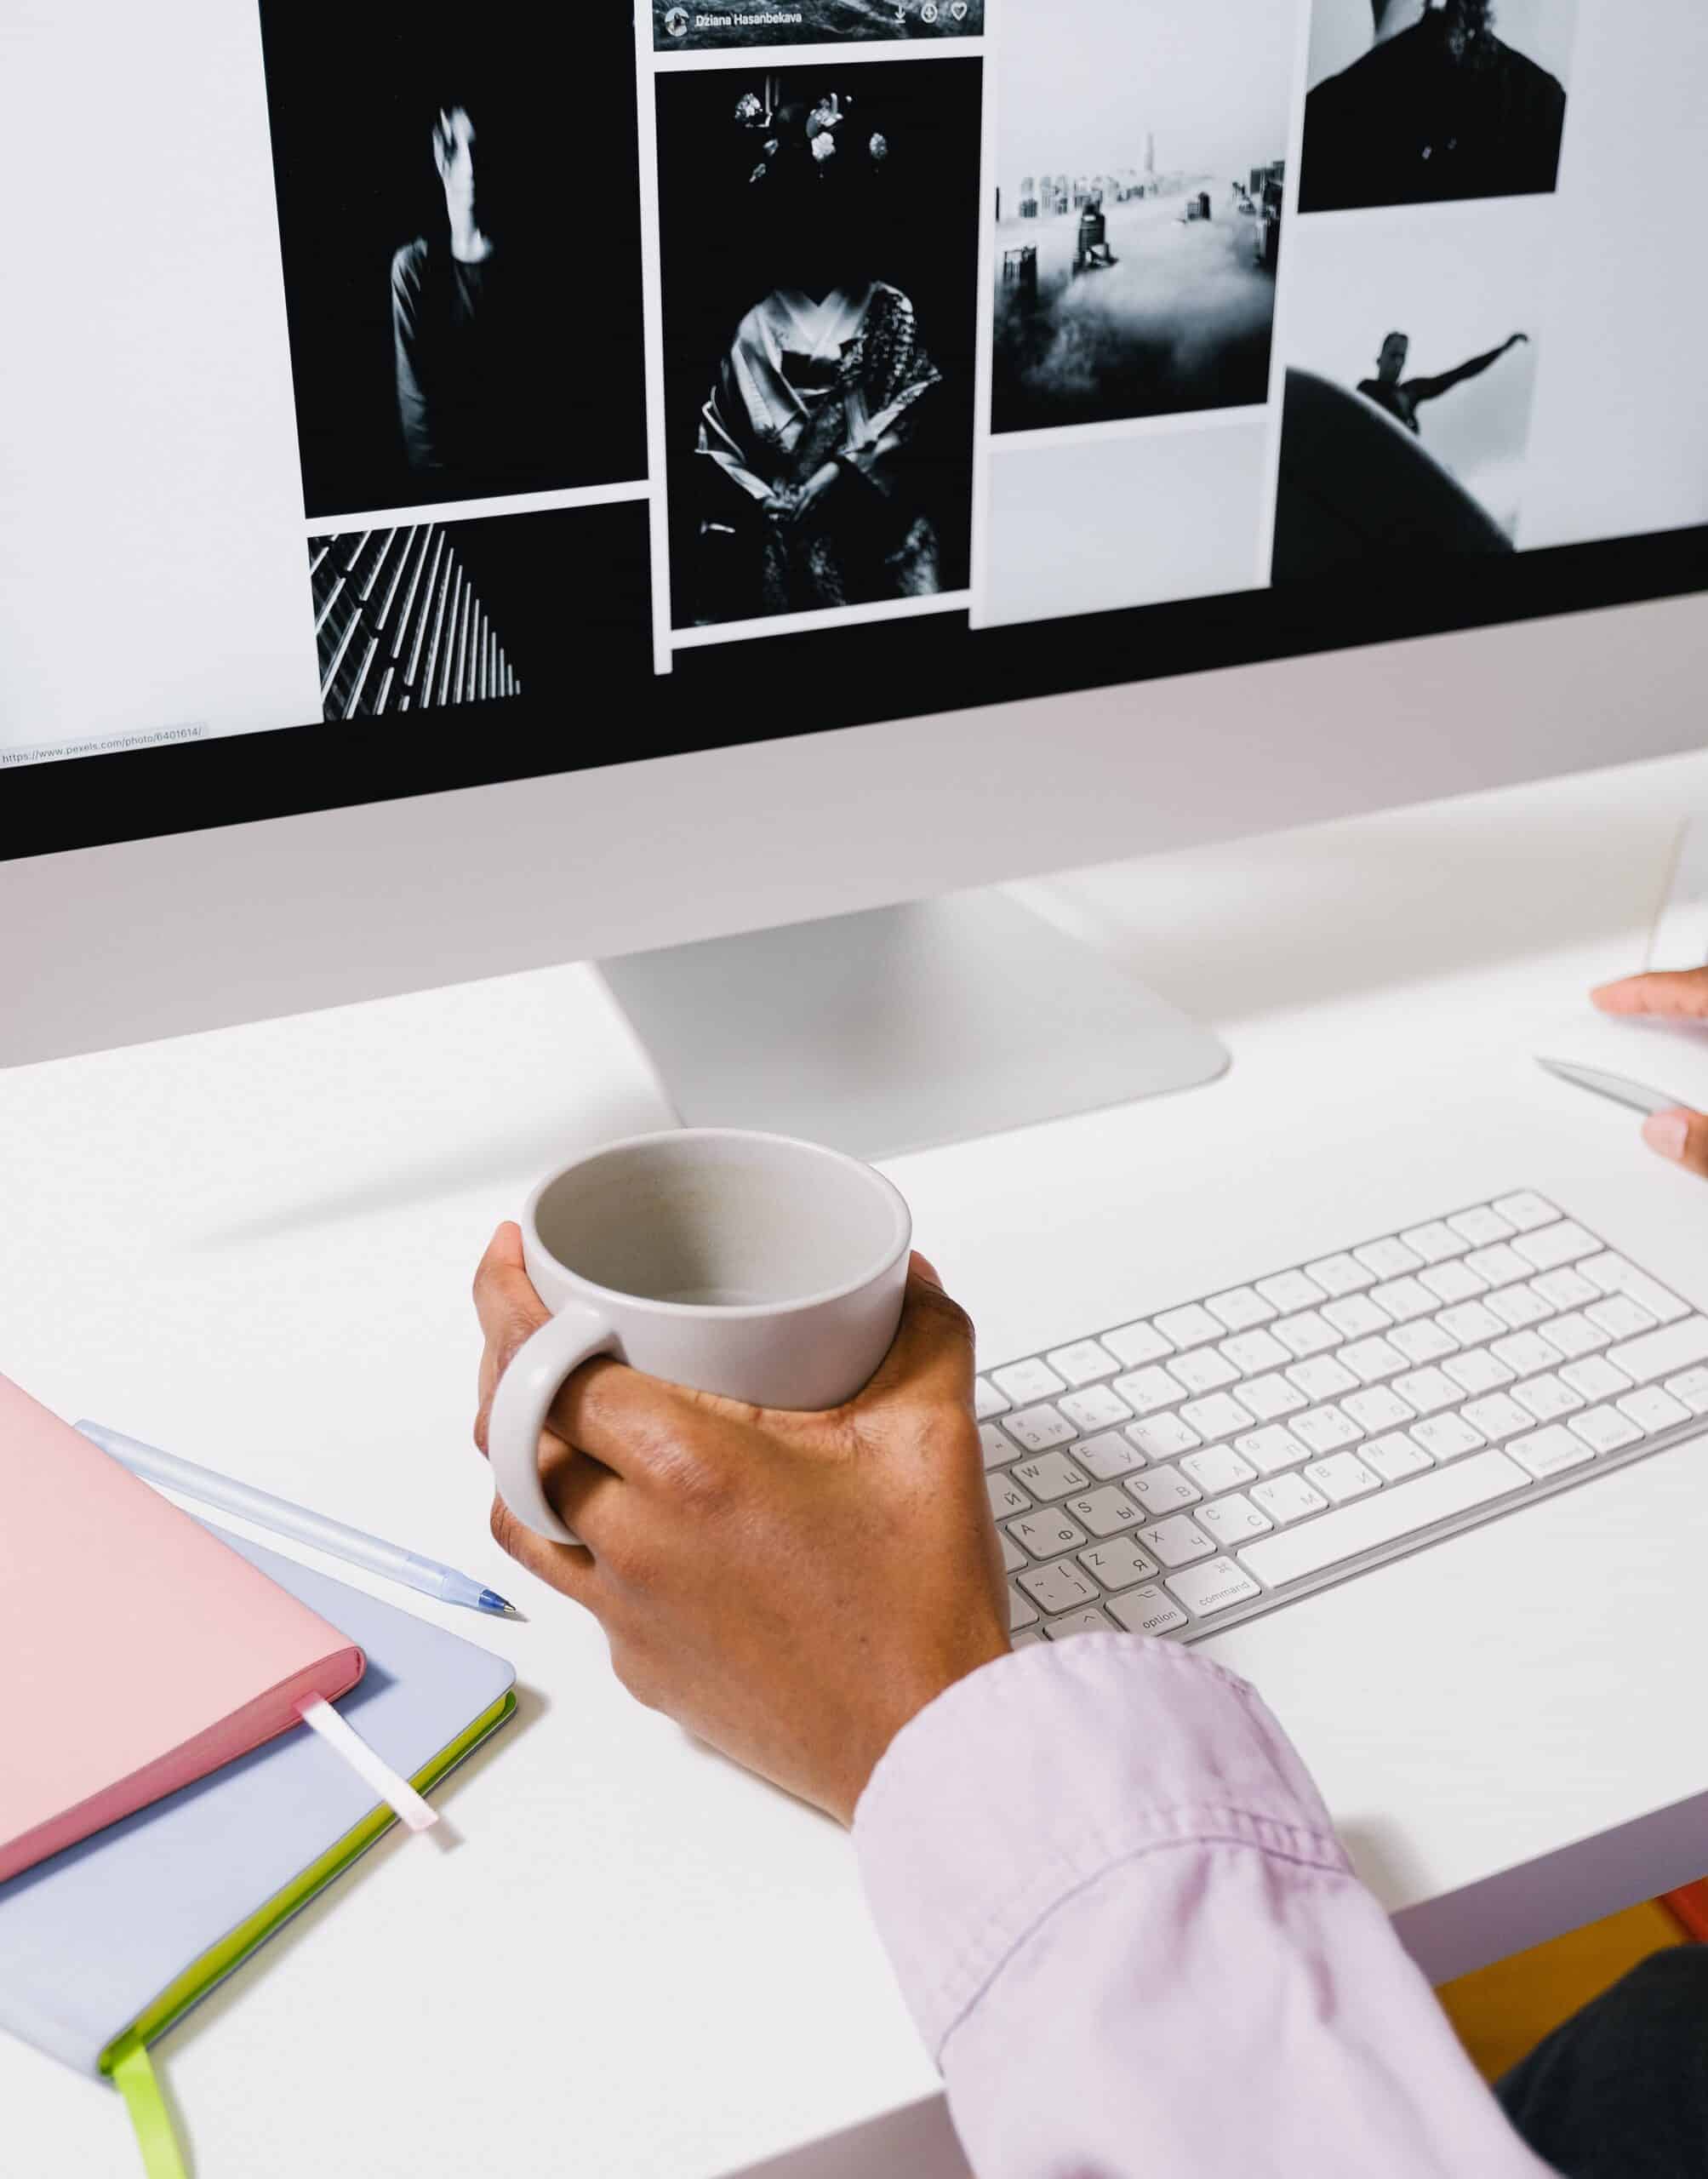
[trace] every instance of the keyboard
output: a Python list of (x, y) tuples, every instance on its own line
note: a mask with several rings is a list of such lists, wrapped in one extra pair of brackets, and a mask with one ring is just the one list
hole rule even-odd
[(975, 1395), (990, 1497), (1007, 1570), (1014, 1644), (1118, 1628), (1191, 1643), (1708, 1431), (1708, 1318), (1536, 1192), (1522, 1189), (979, 1374)]

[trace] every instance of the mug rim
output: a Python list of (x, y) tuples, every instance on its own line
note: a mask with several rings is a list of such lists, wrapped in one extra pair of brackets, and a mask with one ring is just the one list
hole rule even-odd
[[(663, 1317), (715, 1322), (774, 1319), (807, 1312), (851, 1296), (879, 1282), (911, 1250), (912, 1238), (911, 1210), (898, 1187), (876, 1166), (830, 1146), (771, 1131), (728, 1127), (665, 1127), (616, 1139), (596, 1147), (546, 1175), (531, 1189), (523, 1207), (521, 1224), (525, 1244), (531, 1242), (580, 1292)], [(854, 1170), (865, 1180), (876, 1182), (889, 1202), (900, 1237), (876, 1264), (853, 1278), (806, 1296), (778, 1302), (733, 1304), (674, 1302), (639, 1295), (599, 1284), (563, 1262), (540, 1236), (537, 1212), (545, 1193), (563, 1178), (597, 1158), (664, 1142), (737, 1141), (805, 1151)]]

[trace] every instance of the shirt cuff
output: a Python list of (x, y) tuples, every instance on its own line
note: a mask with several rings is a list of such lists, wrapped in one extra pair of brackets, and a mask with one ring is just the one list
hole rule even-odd
[(933, 2057), (1012, 1954), (1062, 1901), (1119, 1863), (1151, 1852), (1210, 1842), (1242, 1844), (1294, 1863), (1347, 1874), (1350, 1867), (1313, 1782), (1280, 1727), (1253, 1689), (1225, 1669), (1171, 1643), (1111, 1633), (1032, 1647), (983, 1667), (951, 1687), (903, 1727), (877, 1767), (856, 1810), (853, 1834), (868, 1902), (914, 2018)]

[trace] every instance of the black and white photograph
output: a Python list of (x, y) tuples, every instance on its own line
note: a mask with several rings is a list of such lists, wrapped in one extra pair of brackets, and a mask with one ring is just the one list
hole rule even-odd
[(547, 698), (568, 721), (603, 713), (602, 692), (651, 672), (648, 522), (643, 501), (344, 532), (309, 538), (307, 552), (323, 717), (328, 722), (436, 711), (523, 695)]
[(1548, 193), (1555, 190), (1566, 123), (1579, 0), (1314, 0), (1300, 200), (1300, 211), (1309, 213)]
[(1521, 545), (1532, 414), (1544, 331), (1545, 210), (1521, 203), (1300, 226), (1290, 260), (1286, 338), (1287, 382), (1274, 558), (1277, 581), (1311, 576), (1357, 563), (1374, 576), (1462, 554), (1507, 554)]
[(999, 95), (999, 215), (995, 268), (992, 431), (1008, 432), (1259, 404), (1267, 398), (1288, 134), (1288, 107), (1301, 21), (1296, 0), (1197, 0), (1187, 9), (1155, 0), (1082, 0), (1066, 15), (1044, 0), (1011, 0), (1003, 20)]
[(682, 629), (850, 607), (901, 605), (963, 591), (968, 579), (980, 155), (980, 63), (957, 58), (917, 63), (869, 62), (839, 71), (831, 64), (749, 76), (738, 70), (665, 74), (657, 84), (673, 621)]
[(652, 0), (654, 43), (659, 51), (690, 51), (757, 46), (819, 45), (857, 41), (892, 41), (979, 36), (985, 28), (985, 0), (757, 0), (720, 6), (685, 4), (685, 0)]
[(474, 13), (389, 0), (353, 10), (317, 0), (262, 0), (262, 26), (306, 513), (317, 517), (639, 481), (647, 474), (633, 36), (626, 10), (545, 11), (499, 0)]

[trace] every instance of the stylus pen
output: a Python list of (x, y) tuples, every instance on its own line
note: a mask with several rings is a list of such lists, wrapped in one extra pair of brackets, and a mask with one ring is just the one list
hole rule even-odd
[(1650, 1116), (1682, 1108), (1682, 1101), (1657, 1090), (1619, 1075), (1539, 1055), (1537, 1062), (1545, 1071), (1569, 1084)]
[(313, 1547), (444, 1602), (498, 1614), (513, 1614), (514, 1607), (490, 1588), (452, 1568), (287, 1501), (242, 1482), (187, 1461), (85, 1418), (74, 1427), (132, 1473), (146, 1480), (252, 1523), (281, 1536)]

